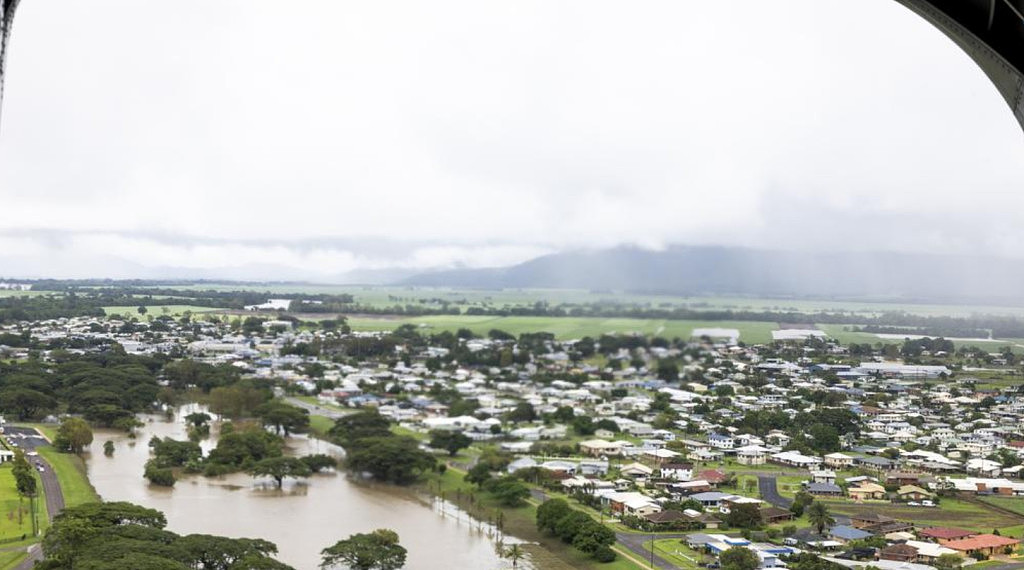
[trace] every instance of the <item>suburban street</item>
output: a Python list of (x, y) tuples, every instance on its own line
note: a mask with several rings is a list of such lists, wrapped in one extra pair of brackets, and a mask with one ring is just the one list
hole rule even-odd
[(326, 417), (332, 420), (336, 420), (341, 417), (348, 415), (348, 412), (343, 412), (331, 409), (324, 406), (318, 406), (298, 399), (293, 397), (285, 397), (284, 400), (293, 405), (307, 410), (312, 415), (318, 415)]
[[(651, 534), (616, 532), (616, 537), (618, 542), (626, 547), (639, 558), (648, 563), (651, 559), (651, 551), (644, 547), (644, 543), (653, 539)], [(654, 560), (655, 567), (667, 570), (675, 570), (677, 566), (664, 560), (655, 553)], [(687, 536), (681, 532), (674, 534), (657, 534), (656, 539), (676, 538), (677, 539)]]

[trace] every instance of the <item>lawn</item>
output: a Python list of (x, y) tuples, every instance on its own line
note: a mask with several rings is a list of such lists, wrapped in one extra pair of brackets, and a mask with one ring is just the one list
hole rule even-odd
[(310, 422), (310, 429), (315, 435), (324, 436), (334, 425), (334, 421), (324, 416), (314, 414), (309, 416)]
[(607, 333), (639, 333), (668, 337), (689, 338), (694, 328), (734, 328), (740, 331), (740, 340), (749, 343), (765, 343), (771, 341), (771, 331), (777, 329), (777, 324), (769, 322), (672, 320), (576, 317), (510, 317), (450, 315), (404, 318), (380, 318), (360, 317), (348, 318), (349, 325), (356, 331), (391, 330), (403, 324), (412, 324), (427, 332), (455, 331), (460, 328), (467, 328), (479, 335), (485, 335), (494, 328), (516, 335), (526, 332), (550, 332), (560, 339), (579, 338), (585, 336), (595, 337)]
[[(32, 524), (30, 514), (30, 500), (20, 498), (16, 490), (15, 481), (10, 463), (0, 466), (0, 542), (18, 539), (25, 535), (31, 536), (32, 530)], [(42, 524), (45, 519), (45, 502), (40, 496), (35, 502), (38, 521)], [(37, 480), (37, 484), (41, 489), (41, 482)]]
[[(687, 569), (697, 569), (702, 556), (691, 549), (683, 542), (679, 539), (675, 538), (654, 540), (655, 554), (660, 557), (680, 568)], [(652, 545), (651, 541), (644, 542), (644, 547), (649, 551)]]
[(984, 496), (978, 498), (982, 501), (1020, 514), (1024, 517), (1024, 497), (1008, 497)]
[(7, 570), (15, 568), (27, 555), (26, 551), (23, 547), (17, 550), (5, 551), (0, 552), (0, 570)]

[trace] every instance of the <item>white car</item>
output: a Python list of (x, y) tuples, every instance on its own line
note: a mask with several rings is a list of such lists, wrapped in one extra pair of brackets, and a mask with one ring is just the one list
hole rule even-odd
[(929, 507), (935, 507), (936, 505), (933, 501), (929, 500), (923, 500), (921, 503), (922, 506)]
[(912, 501), (912, 502), (905, 503), (908, 505), (906, 506), (921, 506), (921, 503)]

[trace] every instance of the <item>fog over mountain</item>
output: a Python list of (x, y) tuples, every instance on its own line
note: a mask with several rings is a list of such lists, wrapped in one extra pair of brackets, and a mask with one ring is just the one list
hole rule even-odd
[(939, 302), (974, 302), (1019, 304), (1024, 301), (1024, 261), (990, 257), (897, 253), (846, 252), (832, 253), (793, 252), (710, 246), (702, 247), (673, 246), (660, 251), (628, 247), (552, 254), (505, 268), (454, 270), (425, 273), (400, 281), (408, 285), (486, 288), (569, 288), (604, 289), (696, 295), (705, 294), (800, 297), (828, 297), (849, 299), (912, 300)]

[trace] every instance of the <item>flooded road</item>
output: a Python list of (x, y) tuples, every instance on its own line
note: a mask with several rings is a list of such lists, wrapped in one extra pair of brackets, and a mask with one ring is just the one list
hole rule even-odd
[[(162, 417), (142, 417), (146, 427), (140, 428), (134, 441), (121, 432), (96, 431), (92, 453), (85, 456), (90, 481), (105, 501), (129, 501), (165, 512), (169, 530), (182, 534), (200, 533), (240, 537), (265, 538), (279, 547), (278, 559), (301, 570), (317, 569), (321, 550), (354, 533), (389, 527), (399, 533), (401, 544), (409, 550), (407, 569), (497, 569), (511, 566), (497, 556), (494, 542), (473, 523), (440, 514), (441, 509), (424, 498), (400, 488), (351, 481), (342, 473), (317, 474), (300, 483), (287, 479), (281, 491), (243, 473), (209, 479), (200, 475), (182, 476), (173, 488), (151, 486), (142, 476), (144, 463), (150, 458), (148, 442), (154, 435), (182, 440), (188, 437), (180, 414), (170, 421)], [(341, 454), (341, 448), (302, 436), (288, 439), (291, 454), (302, 455), (313, 453)], [(103, 456), (102, 445), (108, 439), (114, 442), (116, 450), (112, 457)], [(215, 442), (203, 441), (204, 452)]]

